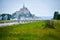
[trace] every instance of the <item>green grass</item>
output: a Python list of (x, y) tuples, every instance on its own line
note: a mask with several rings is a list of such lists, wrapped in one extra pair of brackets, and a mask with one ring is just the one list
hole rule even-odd
[(8, 26), (0, 27), (0, 40), (60, 40), (60, 22), (59, 24), (60, 21), (58, 20), (54, 20), (54, 27), (57, 29), (45, 28), (44, 29), (45, 25), (45, 21), (44, 20), (42, 21), (34, 22), (23, 24), (19, 24)]

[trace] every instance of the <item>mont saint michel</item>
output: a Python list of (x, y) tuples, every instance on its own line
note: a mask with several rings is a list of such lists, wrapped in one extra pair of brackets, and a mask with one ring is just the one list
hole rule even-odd
[(60, 40), (60, 0), (0, 0), (0, 40)]
[(12, 19), (15, 20), (19, 20), (17, 19), (22, 20), (40, 20), (40, 18), (34, 15), (29, 11), (31, 10), (27, 10), (29, 9), (24, 6), (26, 5), (23, 5), (23, 9), (22, 7), (19, 11), (16, 11), (16, 12), (12, 14)]

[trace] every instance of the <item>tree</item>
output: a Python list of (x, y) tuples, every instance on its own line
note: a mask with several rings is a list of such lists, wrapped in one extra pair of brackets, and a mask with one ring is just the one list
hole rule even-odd
[(4, 18), (5, 14), (0, 15), (2, 16), (2, 20), (4, 20)]
[(11, 16), (10, 14), (6, 14), (8, 15), (8, 19), (6, 20), (10, 20)]
[(55, 11), (54, 14), (54, 15), (53, 19), (58, 20), (60, 20), (60, 16), (59, 12)]
[(54, 14), (54, 18), (52, 19), (57, 19), (58, 17), (58, 13), (60, 12), (55, 11)]

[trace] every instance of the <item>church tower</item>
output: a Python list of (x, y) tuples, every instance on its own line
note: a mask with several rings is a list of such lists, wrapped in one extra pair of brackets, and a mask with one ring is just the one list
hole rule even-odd
[(25, 8), (25, 4), (23, 4), (23, 8)]
[(22, 10), (23, 8), (23, 12), (26, 8), (24, 3), (23, 6)]

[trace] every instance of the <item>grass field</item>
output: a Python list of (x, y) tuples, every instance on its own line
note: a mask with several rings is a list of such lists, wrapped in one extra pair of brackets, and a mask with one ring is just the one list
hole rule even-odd
[(60, 20), (54, 20), (54, 25), (55, 29), (51, 28), (46, 28), (48, 27), (44, 28), (46, 24), (45, 21), (41, 21), (28, 23), (24, 24), (20, 24), (8, 26), (0, 27), (0, 40), (60, 40)]

